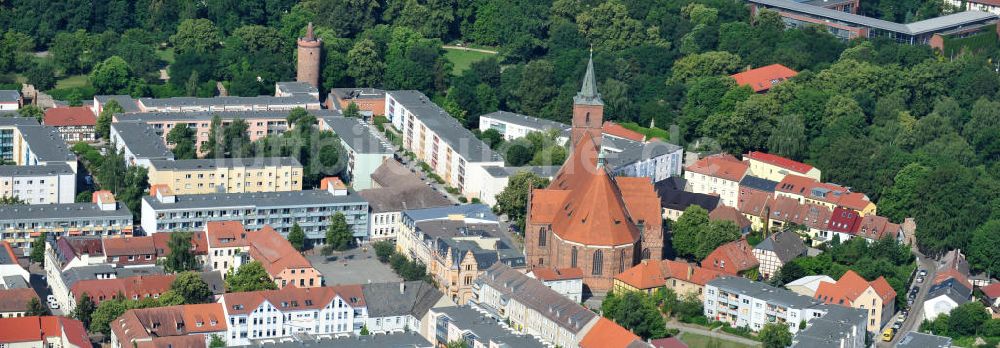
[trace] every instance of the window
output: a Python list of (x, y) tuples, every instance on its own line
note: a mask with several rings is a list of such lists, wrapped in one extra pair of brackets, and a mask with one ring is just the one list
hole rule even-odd
[(625, 254), (624, 250), (620, 250), (619, 253), (619, 264), (618, 273), (622, 273), (625, 269)]
[(595, 275), (602, 275), (603, 258), (603, 254), (601, 250), (594, 251), (593, 257), (592, 274)]
[(571, 267), (577, 267), (578, 255), (578, 251), (576, 247), (577, 246), (573, 246), (571, 250)]
[(547, 235), (546, 237), (547, 232), (545, 228), (544, 227), (539, 230), (539, 235), (538, 246), (542, 246), (542, 247), (546, 246), (546, 241)]

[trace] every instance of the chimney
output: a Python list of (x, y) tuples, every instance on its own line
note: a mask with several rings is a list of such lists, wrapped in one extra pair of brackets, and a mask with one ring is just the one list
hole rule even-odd
[(406, 288), (405, 282), (400, 282), (399, 287), (399, 291), (401, 295), (405, 293), (405, 286)]

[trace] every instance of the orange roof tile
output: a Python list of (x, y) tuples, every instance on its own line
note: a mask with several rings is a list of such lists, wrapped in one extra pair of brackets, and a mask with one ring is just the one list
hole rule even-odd
[(17, 256), (10, 244), (10, 243), (6, 241), (1, 241), (3, 247), (1, 251), (0, 249), (0, 252), (3, 252), (7, 254), (7, 260), (10, 260), (11, 263), (17, 263)]
[(645, 141), (645, 135), (635, 131), (626, 128), (616, 123), (609, 121), (605, 121), (603, 125), (603, 133), (616, 137), (622, 138), (638, 142), (642, 142)]
[(235, 247), (243, 247), (248, 246), (246, 239), (246, 231), (242, 223), (238, 221), (213, 221), (206, 223), (205, 230), (206, 239), (210, 248)]
[(249, 244), (250, 248), (249, 252), (252, 259), (260, 262), (267, 272), (273, 277), (287, 269), (297, 268), (311, 268), (312, 264), (293, 247), (288, 240), (269, 226), (265, 226), (262, 230), (258, 231), (246, 232), (246, 238)]
[(60, 107), (47, 109), (44, 114), (42, 123), (45, 125), (60, 127), (58, 126), (96, 126), (96, 117), (90, 107), (81, 106), (79, 107)]
[(723, 205), (720, 205), (711, 211), (708, 216), (710, 220), (717, 221), (732, 221), (738, 228), (742, 229), (749, 228), (752, 223), (742, 214), (735, 208)]
[(1000, 298), (1000, 283), (996, 283), (980, 288), (984, 295), (991, 299)]
[(721, 178), (726, 180), (739, 182), (747, 172), (749, 166), (745, 163), (728, 154), (719, 154), (705, 157), (693, 164), (685, 168), (685, 170), (709, 176)]
[[(166, 257), (170, 252), (169, 240), (170, 240), (171, 233), (154, 233), (152, 235), (157, 257)], [(192, 233), (191, 241), (193, 253), (196, 255), (207, 255), (208, 245), (207, 247), (206, 232), (198, 231)]]
[(122, 278), (81, 280), (72, 285), (70, 290), (73, 295), (78, 301), (85, 292), (97, 304), (110, 299), (120, 294), (128, 298), (143, 298), (161, 294), (169, 290), (172, 283), (177, 275), (167, 274), (169, 275), (154, 275), (138, 276)]
[(774, 64), (731, 75), (731, 77), (735, 79), (737, 84), (750, 86), (756, 92), (762, 92), (771, 89), (774, 85), (797, 75), (797, 72), (780, 64)]
[(939, 284), (949, 279), (953, 278), (957, 281), (972, 289), (972, 284), (967, 275), (964, 274), (958, 270), (953, 268), (945, 268), (947, 269), (939, 270), (937, 273), (932, 284), (935, 285)]
[(740, 272), (754, 268), (758, 266), (759, 262), (753, 254), (752, 249), (744, 238), (724, 244), (712, 251), (705, 259), (701, 261), (701, 266), (708, 269), (731, 275), (735, 275)]
[(773, 197), (772, 193), (753, 190), (749, 190), (741, 194), (737, 206), (741, 213), (758, 217), (766, 217), (771, 208), (770, 207), (773, 203)]
[(39, 299), (39, 297), (36, 293), (33, 288), (27, 287), (29, 288), (22, 288), (6, 289), (0, 290), (0, 313), (7, 312), (23, 312), (25, 309), (27, 304), (32, 298)]
[(879, 277), (870, 283), (870, 284), (883, 301), (883, 303), (887, 303), (892, 300), (897, 296), (895, 291), (883, 276), (879, 276)]
[(666, 281), (665, 276), (661, 269), (660, 263), (656, 262), (650, 262), (650, 260), (644, 260), (637, 265), (630, 268), (615, 276), (616, 279), (637, 289), (642, 290), (656, 288), (664, 286)]
[(582, 269), (576, 267), (570, 268), (559, 268), (559, 269), (544, 267), (537, 267), (531, 270), (536, 279), (543, 281), (553, 281), (575, 279), (583, 279), (583, 273)]
[(849, 270), (835, 283), (831, 283), (821, 282), (814, 295), (815, 298), (830, 304), (837, 304), (847, 306), (851, 306), (853, 302), (866, 290), (871, 286), (868, 282), (854, 271)]
[(869, 197), (863, 193), (853, 192), (848, 192), (840, 195), (839, 199), (837, 199), (836, 204), (848, 208), (859, 211), (863, 210), (867, 207), (872, 203)]
[(0, 343), (15, 343), (40, 342), (49, 337), (62, 337), (64, 330), (69, 343), (81, 347), (88, 346), (89, 340), (81, 322), (69, 318), (54, 316), (30, 316), (26, 317), (6, 318), (0, 319)]
[(154, 238), (151, 236), (142, 236), (140, 237), (102, 238), (104, 254), (109, 257), (135, 255), (155, 254)]
[(744, 159), (750, 159), (766, 163), (786, 169), (796, 172), (804, 174), (815, 168), (813, 166), (777, 155), (754, 151), (752, 151), (744, 155)]
[(115, 198), (112, 192), (107, 190), (99, 190), (92, 193), (92, 203), (98, 203), (98, 202), (106, 204), (110, 204), (116, 202)]
[(601, 317), (579, 343), (580, 348), (624, 348), (636, 341), (641, 341), (640, 337), (608, 319)]
[(213, 332), (227, 329), (226, 317), (223, 307), (217, 303), (208, 303), (206, 304), (191, 304), (183, 306), (182, 316), (187, 324), (187, 330), (192, 333), (196, 333)]

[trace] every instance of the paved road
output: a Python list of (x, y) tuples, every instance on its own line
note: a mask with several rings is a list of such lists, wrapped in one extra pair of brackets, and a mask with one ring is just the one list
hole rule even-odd
[[(450, 200), (455, 204), (460, 204), (457, 198), (446, 191), (445, 185), (439, 184), (435, 181), (429, 178), (417, 164), (419, 160), (410, 160), (404, 156), (404, 149), (397, 147), (391, 142), (373, 125), (369, 125), (371, 133), (374, 134), (383, 141), (391, 146), (397, 158), (402, 159), (402, 164), (413, 172), (426, 184)], [(389, 123), (385, 124), (387, 132), (391, 132), (390, 128), (393, 126)], [(402, 137), (397, 132), (396, 135)]]
[(480, 49), (476, 48), (472, 48), (461, 46), (449, 45), (445, 45), (441, 48), (447, 49), (451, 49), (469, 51), (492, 54), (497, 54), (498, 52), (494, 50)]
[(666, 323), (667, 328), (677, 329), (683, 332), (688, 332), (720, 339), (721, 340), (734, 342), (742, 344), (756, 347), (760, 346), (760, 342), (746, 338), (726, 333), (718, 329), (710, 330), (699, 326), (689, 325), (674, 321)]
[[(893, 347), (906, 332), (918, 330), (920, 324), (923, 320), (923, 316), (922, 309), (924, 300), (934, 278), (937, 267), (936, 261), (932, 258), (926, 257), (914, 247), (913, 253), (917, 256), (918, 273), (920, 269), (926, 270), (927, 274), (923, 283), (919, 284), (913, 283), (908, 286), (905, 294), (896, 294), (905, 298), (909, 295), (909, 289), (914, 285), (918, 285), (920, 289), (914, 303), (910, 307), (910, 311), (901, 328), (896, 334), (891, 342), (885, 342), (881, 340), (881, 332), (877, 333), (875, 338), (877, 347)], [(895, 321), (894, 319), (889, 321), (883, 330), (887, 327), (891, 327)]]

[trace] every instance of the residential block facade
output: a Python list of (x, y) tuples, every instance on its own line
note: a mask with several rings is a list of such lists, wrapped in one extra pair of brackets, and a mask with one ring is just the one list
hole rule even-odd
[(260, 158), (191, 159), (187, 160), (151, 160), (148, 170), (148, 180), (151, 185), (167, 185), (176, 195), (221, 193), (236, 193), (302, 191), (303, 167), (294, 157), (266, 157)]

